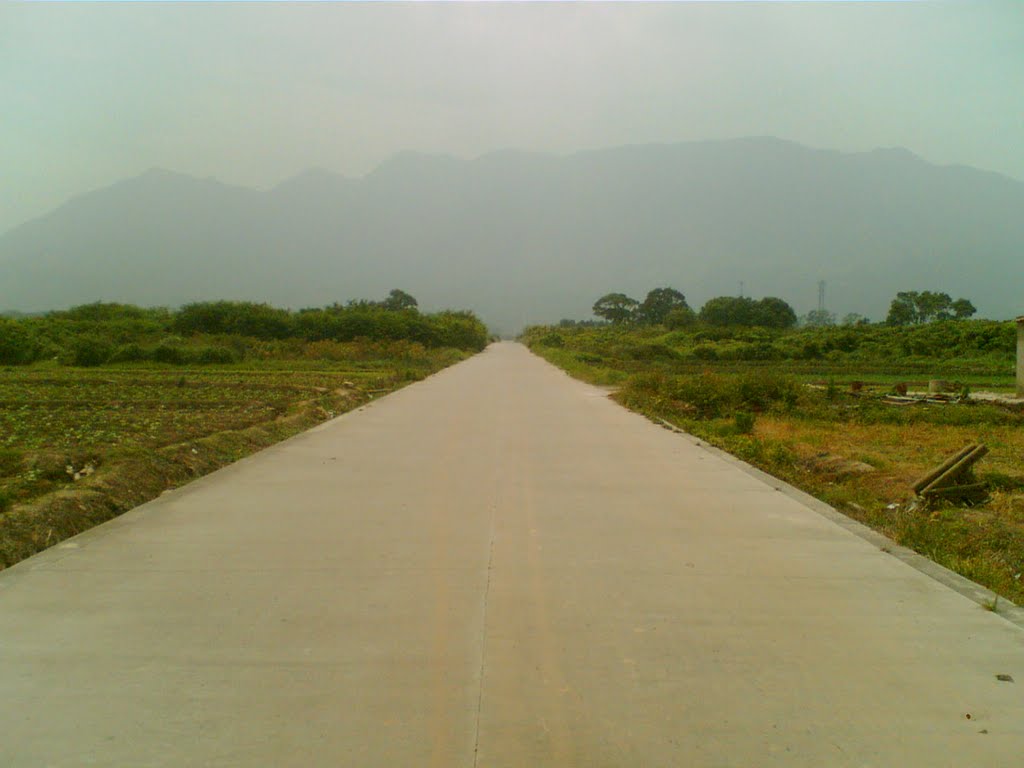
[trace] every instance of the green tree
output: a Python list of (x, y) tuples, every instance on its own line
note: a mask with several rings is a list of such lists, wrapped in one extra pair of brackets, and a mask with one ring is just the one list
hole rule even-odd
[(699, 314), (699, 319), (706, 324), (717, 326), (744, 325), (751, 325), (750, 320), (753, 314), (755, 301), (748, 297), (740, 297), (724, 296), (710, 299), (702, 307)]
[(443, 311), (430, 316), (430, 320), (434, 328), (436, 345), (476, 351), (484, 349), (488, 343), (488, 334), (486, 326), (471, 311)]
[(418, 308), (418, 302), (414, 297), (402, 290), (398, 289), (392, 289), (387, 298), (380, 304), (384, 309), (392, 311), (398, 311)]
[(647, 295), (645, 299), (636, 309), (636, 318), (639, 323), (652, 325), (664, 324), (668, 314), (674, 310), (691, 310), (684, 295), (679, 291), (669, 287), (652, 289)]
[(972, 316), (977, 311), (970, 301), (962, 298), (955, 301), (947, 293), (927, 291), (903, 291), (898, 293), (891, 303), (886, 321), (887, 325), (900, 326), (914, 325), (930, 322), (934, 320), (965, 319)]
[(708, 301), (702, 308), (699, 316), (702, 322), (717, 326), (756, 326), (776, 328), (786, 328), (794, 326), (797, 321), (796, 313), (788, 303), (776, 297), (767, 297), (757, 300), (747, 297), (717, 297)]
[(797, 322), (797, 315), (791, 306), (782, 299), (775, 297), (765, 297), (756, 302), (752, 325), (775, 328), (789, 328), (795, 326)]
[(953, 302), (951, 307), (954, 314), (954, 319), (966, 319), (972, 317), (977, 311), (972, 302), (964, 298), (960, 298)]
[(693, 326), (697, 321), (697, 314), (688, 306), (686, 307), (678, 307), (669, 311), (664, 320), (664, 325), (671, 330), (675, 330)]
[(818, 309), (809, 311), (802, 319), (801, 324), (808, 327), (821, 327), (834, 326), (836, 323), (836, 314), (822, 309)]
[(609, 293), (597, 300), (593, 306), (592, 310), (594, 314), (616, 324), (621, 324), (633, 320), (639, 303), (635, 300), (622, 293)]
[(918, 310), (919, 322), (928, 322), (932, 320), (943, 320), (952, 318), (952, 299), (949, 294), (929, 291), (919, 293), (915, 302)]
[(893, 326), (904, 326), (920, 323), (920, 317), (916, 302), (919, 293), (908, 291), (902, 291), (897, 293), (896, 297), (892, 300), (886, 320), (887, 324)]

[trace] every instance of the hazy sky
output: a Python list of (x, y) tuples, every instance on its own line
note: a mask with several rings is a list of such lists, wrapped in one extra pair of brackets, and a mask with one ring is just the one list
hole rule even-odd
[(965, 163), (1024, 179), (1024, 1), (969, 2), (561, 4), (20, 4), (0, 2), (0, 232), (47, 211), (76, 194), (158, 166), (250, 186), (269, 186), (312, 165), (361, 176), (389, 155), (403, 149), (448, 152), (469, 158), (501, 147), (565, 152), (620, 144), (774, 135), (819, 147), (853, 150), (902, 145), (936, 163)]

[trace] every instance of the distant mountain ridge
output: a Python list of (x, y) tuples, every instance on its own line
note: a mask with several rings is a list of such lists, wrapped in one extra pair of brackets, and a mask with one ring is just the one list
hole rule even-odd
[(471, 160), (403, 152), (358, 180), (312, 168), (265, 192), (157, 169), (78, 197), (44, 216), (0, 235), (0, 307), (30, 312), (100, 299), (164, 306), (211, 298), (255, 299), (295, 307), (383, 295), (394, 286), (411, 292), (427, 307), (470, 307), (499, 329), (513, 330), (525, 323), (587, 316), (594, 299), (609, 291), (623, 291), (639, 298), (651, 287), (670, 285), (684, 292), (695, 307), (711, 296), (736, 293), (741, 280), (748, 295), (780, 295), (803, 313), (817, 302), (817, 280), (826, 279), (828, 307), (840, 313), (855, 311), (879, 319), (897, 290), (932, 289), (972, 299), (983, 316), (1011, 317), (1024, 311), (1024, 284), (1014, 269), (1024, 252), (1024, 182), (962, 166), (934, 166), (901, 148), (852, 153), (813, 149), (777, 139), (758, 138), (663, 145), (637, 145), (558, 156), (505, 150)]

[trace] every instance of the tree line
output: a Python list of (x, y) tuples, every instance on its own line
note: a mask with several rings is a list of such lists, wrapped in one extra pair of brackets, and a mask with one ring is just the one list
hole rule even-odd
[(682, 293), (670, 287), (652, 289), (641, 303), (622, 293), (609, 293), (598, 299), (591, 309), (595, 315), (613, 324), (662, 325), (671, 328), (679, 328), (689, 326), (699, 322), (714, 326), (738, 325), (777, 328), (788, 328), (796, 325), (797, 317), (791, 306), (780, 298), (768, 297), (757, 300), (747, 297), (716, 297), (706, 302), (698, 314), (690, 307)]
[[(836, 315), (823, 309), (813, 310), (799, 320), (793, 308), (785, 301), (776, 297), (753, 298), (725, 296), (709, 299), (697, 313), (689, 305), (681, 292), (670, 287), (652, 289), (642, 302), (620, 292), (604, 294), (592, 306), (593, 314), (606, 322), (618, 325), (662, 325), (672, 329), (681, 328), (700, 323), (710, 326), (745, 326), (786, 329), (800, 324), (806, 326), (836, 326)], [(978, 311), (969, 300), (962, 298), (954, 300), (948, 293), (928, 291), (900, 291), (892, 301), (884, 324), (891, 326), (906, 326), (944, 320), (960, 320), (972, 317)], [(870, 321), (858, 313), (849, 313), (843, 320), (843, 325), (865, 325)]]
[[(381, 301), (359, 300), (293, 311), (263, 303), (244, 301), (213, 301), (189, 303), (177, 310), (140, 307), (128, 304), (99, 302), (30, 317), (0, 318), (0, 364), (25, 364), (54, 357), (76, 364), (97, 365), (112, 361), (151, 360), (158, 362), (232, 362), (233, 354), (215, 339), (249, 339), (263, 341), (296, 340), (349, 342), (359, 340), (375, 342), (406, 341), (433, 348), (447, 347), (476, 351), (484, 348), (490, 339), (486, 325), (471, 312), (447, 310), (430, 314), (420, 312), (415, 298), (397, 288)], [(215, 345), (196, 353), (194, 360), (184, 360), (181, 340), (187, 337), (210, 337)]]

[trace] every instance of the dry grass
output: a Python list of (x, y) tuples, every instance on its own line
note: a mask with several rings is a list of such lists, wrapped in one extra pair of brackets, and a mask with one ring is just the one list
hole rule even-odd
[[(815, 495), (901, 543), (1019, 603), (1024, 603), (1024, 444), (1024, 431), (1018, 426), (955, 426), (921, 423), (908, 425), (827, 423), (777, 415), (764, 415), (758, 418), (753, 435), (761, 444), (785, 446), (786, 451), (763, 451), (764, 459), (749, 456), (752, 462)], [(974, 507), (947, 506), (928, 509), (914, 507), (912, 483), (957, 450), (972, 442), (984, 442), (992, 451), (975, 469), (979, 478), (987, 481), (992, 490), (989, 500)], [(876, 471), (864, 475), (841, 477), (813, 470), (813, 458), (826, 453), (870, 464)], [(771, 458), (788, 455), (793, 458), (783, 462)]]

